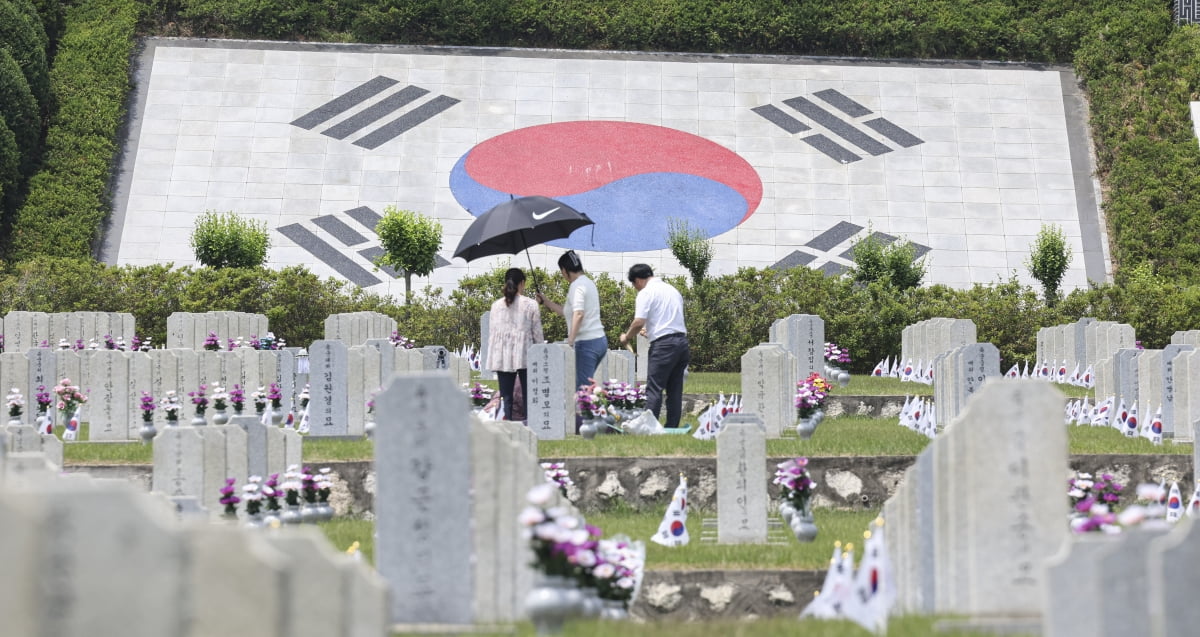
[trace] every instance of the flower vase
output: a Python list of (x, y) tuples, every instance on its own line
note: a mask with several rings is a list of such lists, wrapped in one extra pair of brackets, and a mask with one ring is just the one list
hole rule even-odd
[(779, 506), (779, 512), (784, 524), (790, 527), (791, 521), (795, 513), (795, 509), (789, 500), (781, 500)]
[(219, 409), (214, 411), (213, 422), (214, 425), (227, 425), (230, 419), (225, 409)]
[(294, 505), (288, 504), (284, 510), (280, 513), (279, 518), (280, 522), (285, 525), (292, 524), (300, 524), (302, 521), (301, 505)]
[(321, 502), (314, 505), (317, 512), (317, 521), (327, 521), (332, 520), (335, 515), (335, 512), (332, 506), (327, 502)]
[(252, 514), (248, 514), (244, 523), (243, 526), (247, 528), (262, 528), (266, 526), (263, 513), (261, 512)]
[(814, 541), (818, 533), (818, 529), (813, 517), (810, 506), (807, 504), (801, 508), (796, 510), (791, 520), (790, 525), (793, 534), (798, 541), (806, 543)]
[(372, 439), (375, 431), (376, 424), (373, 419), (368, 419), (364, 425), (364, 434), (368, 439)]
[(14, 417), (10, 416), (10, 419), (7, 426), (20, 426), (23, 424), (19, 416)]
[(144, 444), (147, 444), (153, 440), (157, 433), (157, 431), (152, 420), (144, 420), (139, 432), (139, 434)]
[(595, 420), (591, 419), (586, 419), (581, 422), (579, 433), (584, 439), (590, 440), (594, 439), (599, 429)]
[(281, 524), (280, 512), (277, 510), (271, 510), (269, 508), (263, 516), (263, 524), (264, 528), (272, 528)]
[(206, 426), (207, 424), (203, 411), (198, 411), (193, 418), (191, 422), (191, 426), (196, 427), (202, 426)]
[(284, 419), (284, 414), (280, 408), (272, 408), (270, 417), (270, 421), (272, 425), (278, 427), (283, 423)]
[(35, 423), (38, 433), (46, 433), (47, 424), (50, 419), (45, 411), (39, 411), (36, 416)]
[(810, 439), (815, 431), (817, 423), (812, 415), (799, 418), (795, 429), (800, 438), (806, 440)]
[(845, 387), (849, 384), (851, 377), (849, 373), (844, 370), (838, 369), (836, 376), (836, 381), (840, 387)]
[(564, 622), (576, 612), (577, 600), (572, 593), (578, 594), (578, 590), (572, 580), (563, 576), (544, 575), (529, 592), (525, 599), (525, 609), (539, 636), (561, 634)]
[(583, 598), (579, 611), (580, 616), (584, 618), (599, 618), (603, 609), (603, 601), (600, 599), (598, 590), (593, 587), (584, 587), (580, 589)]
[(306, 502), (302, 506), (300, 512), (300, 522), (306, 524), (312, 524), (319, 521), (319, 511), (316, 503)]
[(626, 602), (622, 600), (610, 600), (606, 599), (602, 601), (603, 607), (600, 615), (600, 619), (610, 621), (621, 621), (628, 618), (628, 612), (626, 608)]

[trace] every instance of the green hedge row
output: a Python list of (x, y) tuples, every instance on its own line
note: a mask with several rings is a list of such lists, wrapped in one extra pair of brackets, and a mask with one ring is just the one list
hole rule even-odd
[[(1144, 268), (1135, 268), (1120, 284), (1073, 292), (1053, 307), (1046, 307), (1036, 290), (1010, 280), (959, 291), (939, 285), (899, 292), (882, 283), (856, 284), (848, 277), (831, 278), (801, 267), (784, 272), (748, 268), (689, 287), (683, 279), (670, 279), (684, 294), (694, 370), (737, 371), (744, 351), (766, 339), (773, 320), (796, 312), (823, 316), (827, 339), (850, 349), (854, 371), (865, 372), (884, 357), (899, 354), (901, 329), (912, 323), (937, 316), (969, 318), (977, 324), (979, 340), (996, 343), (1006, 364), (1031, 359), (1035, 352), (1037, 328), (1071, 322), (1085, 316), (1130, 323), (1146, 347), (1163, 347), (1175, 330), (1200, 329), (1200, 285), (1181, 289)], [(183, 268), (160, 266), (109, 266), (88, 260), (37, 258), (0, 273), (0, 316), (10, 311), (105, 311), (134, 313), (140, 334), (164, 343), (167, 317), (177, 311), (231, 310), (266, 314), (273, 332), (293, 345), (304, 345), (323, 337), (323, 320), (332, 313), (378, 310), (397, 319), (402, 334), (422, 344), (441, 344), (451, 348), (479, 343), (479, 318), (501, 294), (503, 269), (463, 280), (459, 288), (448, 295), (427, 286), (408, 307), (332, 279), (323, 280), (299, 266), (282, 270)], [(612, 348), (632, 318), (635, 292), (629, 285), (601, 275), (595, 280), (601, 296), (601, 316)], [(537, 270), (535, 286), (560, 302), (567, 291), (564, 279)], [(565, 339), (565, 320), (543, 309), (544, 332), (549, 340)]]
[(129, 65), (135, 43), (134, 37), (143, 8), (136, 0), (87, 0), (67, 9), (64, 28), (50, 75), (50, 90), (57, 107), (47, 132), (42, 168), (29, 182), (29, 192), (13, 227), (9, 256), (14, 262), (40, 255), (87, 256), (110, 210), (107, 192), (118, 142), (117, 137), (130, 84)]

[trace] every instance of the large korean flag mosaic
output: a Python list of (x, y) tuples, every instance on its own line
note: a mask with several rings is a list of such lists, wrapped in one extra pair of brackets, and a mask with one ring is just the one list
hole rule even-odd
[(465, 263), (451, 255), (472, 219), (513, 196), (552, 196), (589, 215), (597, 224), (532, 252), (534, 264), (551, 268), (564, 247), (579, 249), (589, 270), (622, 276), (630, 265), (645, 261), (664, 274), (684, 273), (664, 246), (671, 219), (684, 220), (715, 240), (714, 274), (746, 266), (806, 266), (834, 274), (853, 266), (851, 245), (872, 233), (885, 242), (910, 239), (930, 265), (926, 282), (964, 286), (1024, 272), (1031, 242), (1044, 223), (1062, 226), (1075, 258), (1063, 284), (1069, 288), (1105, 278), (1104, 255), (1085, 136), (1071, 112), (1078, 101), (1062, 71), (982, 64), (964, 67), (742, 57), (724, 58), (639, 54), (451, 50), (150, 39), (143, 55), (105, 259), (123, 264), (193, 263), (188, 241), (196, 219), (206, 211), (233, 211), (266, 224), (272, 234), (271, 267), (300, 264), (378, 292), (400, 293), (396, 273), (372, 265), (381, 251), (373, 226), (389, 204), (438, 218), (445, 238), (432, 284), (452, 288), (458, 279), (506, 263), (506, 256)]

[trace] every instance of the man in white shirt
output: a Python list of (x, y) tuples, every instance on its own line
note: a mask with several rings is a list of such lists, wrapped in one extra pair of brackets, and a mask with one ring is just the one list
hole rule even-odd
[(690, 351), (686, 334), (682, 296), (674, 287), (655, 277), (651, 268), (645, 264), (636, 264), (629, 269), (628, 280), (638, 292), (635, 307), (635, 316), (628, 329), (620, 338), (622, 346), (633, 339), (643, 328), (650, 342), (646, 388), (647, 408), (658, 418), (661, 409), (664, 389), (667, 395), (667, 412), (664, 427), (675, 428), (680, 427), (684, 373), (690, 360)]

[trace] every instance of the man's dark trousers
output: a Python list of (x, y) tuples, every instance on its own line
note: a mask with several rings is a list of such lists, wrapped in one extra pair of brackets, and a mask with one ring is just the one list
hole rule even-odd
[(690, 351), (686, 334), (674, 333), (659, 338), (652, 342), (649, 349), (646, 392), (647, 408), (658, 418), (660, 413), (664, 389), (667, 394), (667, 414), (664, 426), (668, 428), (676, 428), (680, 426), (684, 380), (684, 373), (690, 361)]

